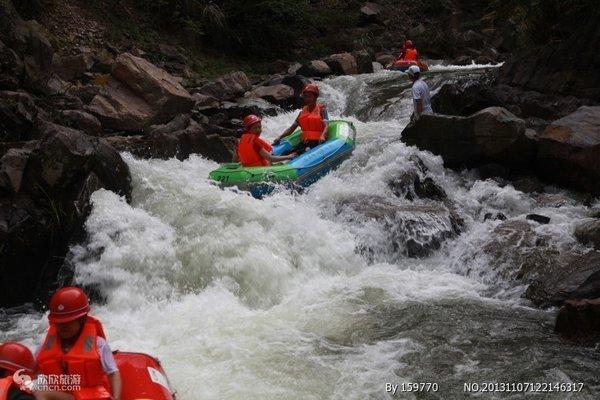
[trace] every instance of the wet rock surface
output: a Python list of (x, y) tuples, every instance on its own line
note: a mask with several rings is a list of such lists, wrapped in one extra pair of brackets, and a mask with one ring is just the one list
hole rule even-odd
[(3, 294), (1, 306), (17, 305), (43, 295), (44, 291), (56, 284), (56, 276), (71, 243), (81, 238), (83, 225), (90, 210), (90, 196), (96, 189), (105, 188), (129, 198), (131, 191), (131, 183), (128, 168), (116, 151), (102, 139), (93, 138), (73, 129), (59, 126), (48, 127), (53, 133), (27, 147), (9, 149), (0, 160), (0, 239), (4, 245), (0, 247), (0, 262), (3, 268), (3, 276), (0, 280), (0, 286)]

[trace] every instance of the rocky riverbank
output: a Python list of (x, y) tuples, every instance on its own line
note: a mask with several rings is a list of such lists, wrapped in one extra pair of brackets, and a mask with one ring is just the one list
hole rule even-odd
[[(96, 36), (95, 24), (87, 24), (77, 44), (57, 47), (44, 27), (33, 20), (23, 21), (9, 0), (0, 0), (0, 136), (0, 263), (3, 267), (1, 306), (12, 306), (44, 298), (49, 290), (70, 279), (70, 267), (64, 258), (70, 245), (85, 240), (83, 227), (90, 209), (90, 194), (103, 187), (129, 199), (131, 192), (130, 174), (118, 151), (127, 151), (139, 157), (186, 159), (196, 153), (221, 163), (231, 159), (242, 118), (250, 112), (269, 115), (299, 107), (301, 88), (312, 79), (373, 72), (391, 61), (400, 43), (408, 36), (424, 43), (431, 39), (433, 20), (419, 20), (400, 7), (408, 27), (394, 28), (395, 14), (388, 15), (390, 4), (367, 3), (360, 6), (362, 32), (382, 32), (376, 41), (388, 40), (386, 48), (367, 42), (337, 47), (335, 53), (315, 59), (302, 57), (302, 62), (273, 61), (274, 75), (234, 71), (209, 79), (193, 70), (194, 61), (180, 47), (159, 43), (147, 53), (137, 45), (116, 47)], [(570, 200), (553, 198), (545, 189), (547, 184), (574, 189), (581, 200), (590, 204), (600, 193), (600, 149), (598, 76), (593, 66), (598, 64), (598, 27), (584, 27), (565, 42), (509, 56), (515, 40), (510, 23), (500, 24), (498, 17), (470, 16), (479, 29), (466, 29), (454, 20), (463, 12), (456, 7), (448, 21), (456, 47), (449, 54), (441, 48), (429, 50), (429, 56), (451, 57), (456, 64), (506, 62), (500, 70), (480, 81), (460, 81), (443, 86), (434, 98), (434, 109), (439, 115), (421, 117), (402, 132), (402, 141), (442, 156), (448, 168), (474, 168), (482, 179), (494, 179), (562, 207)], [(559, 314), (557, 331), (572, 339), (592, 340), (598, 327), (589, 321), (600, 296), (599, 281), (598, 214), (580, 222), (574, 234), (582, 247), (571, 251), (555, 248), (547, 237), (539, 237), (530, 226), (544, 223), (546, 217), (532, 213), (528, 221), (506, 220), (497, 227), (497, 237), (481, 249), (496, 261), (491, 267), (500, 270), (508, 264), (519, 265), (519, 272), (510, 277), (530, 285), (525, 296), (540, 307), (565, 305)], [(405, 249), (405, 257), (427, 257), (464, 229), (445, 193), (432, 180), (420, 180), (424, 166), (415, 159), (415, 170), (389, 181), (390, 189), (400, 198), (424, 200), (424, 205), (407, 206), (397, 204), (394, 199), (368, 198), (368, 209), (359, 202), (339, 205), (343, 211), (358, 221), (365, 219), (389, 223), (390, 241)], [(575, 75), (571, 64), (555, 61), (558, 53), (580, 61)], [(509, 255), (502, 241), (521, 244), (520, 250)], [(412, 231), (435, 232), (416, 239), (405, 235), (407, 227)], [(358, 249), (367, 255), (372, 249)]]
[[(545, 185), (557, 185), (575, 190), (583, 201), (592, 204), (600, 194), (600, 99), (598, 75), (593, 66), (598, 63), (600, 30), (596, 24), (582, 25), (571, 37), (551, 47), (536, 48), (510, 58), (499, 71), (479, 81), (458, 82), (444, 85), (432, 99), (435, 115), (425, 115), (407, 126), (402, 135), (403, 142), (442, 156), (445, 166), (456, 169), (473, 168), (482, 179), (493, 179), (503, 185), (510, 185), (525, 192), (545, 196)], [(600, 231), (597, 212), (581, 222), (573, 233), (583, 246), (579, 249), (554, 249), (546, 244), (549, 238), (535, 237), (527, 221), (507, 221), (498, 226), (498, 236), (483, 248), (498, 265), (516, 265), (520, 267), (514, 278), (531, 284), (524, 295), (538, 306), (562, 306), (555, 330), (566, 338), (592, 343), (598, 334), (597, 324), (590, 322), (600, 295), (600, 256), (596, 239)], [(520, 243), (518, 252), (506, 255), (504, 240)], [(531, 219), (543, 224), (546, 219), (537, 217)], [(564, 60), (577, 60), (577, 66)]]

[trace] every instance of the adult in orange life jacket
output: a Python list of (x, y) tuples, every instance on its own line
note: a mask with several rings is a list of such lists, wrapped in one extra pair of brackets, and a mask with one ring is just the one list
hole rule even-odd
[[(31, 384), (36, 366), (35, 358), (29, 349), (25, 346), (16, 342), (7, 342), (0, 345), (0, 400), (32, 400), (35, 398), (31, 391)], [(30, 387), (26, 384), (30, 382)]]
[[(69, 381), (67, 385), (56, 385), (58, 390), (36, 392), (36, 400), (106, 400), (113, 399), (120, 400), (121, 394), (121, 380), (119, 371), (112, 353), (106, 341), (102, 325), (99, 320), (89, 315), (90, 308), (88, 298), (81, 289), (74, 287), (64, 287), (55, 292), (50, 301), (50, 312), (48, 317), (50, 325), (43, 341), (37, 352), (38, 373), (48, 376), (66, 376)], [(75, 385), (77, 390), (72, 390)]]
[(404, 45), (405, 50), (404, 51), (403, 56), (401, 56), (402, 59), (407, 60), (417, 61), (418, 59), (418, 53), (412, 41), (407, 39)]
[(245, 117), (243, 121), (245, 130), (241, 136), (237, 148), (237, 158), (241, 164), (245, 167), (264, 166), (268, 166), (270, 162), (275, 162), (288, 160), (294, 158), (296, 153), (284, 156), (276, 156), (272, 155), (272, 146), (260, 137), (262, 130), (261, 118), (253, 114)]
[(293, 133), (299, 125), (302, 131), (301, 137), (302, 145), (298, 150), (302, 152), (314, 147), (327, 140), (328, 120), (328, 116), (326, 108), (324, 104), (317, 103), (317, 99), (320, 93), (318, 86), (312, 83), (305, 86), (302, 92), (304, 106), (293, 124), (281, 135), (277, 139), (274, 143), (278, 143), (283, 138)]

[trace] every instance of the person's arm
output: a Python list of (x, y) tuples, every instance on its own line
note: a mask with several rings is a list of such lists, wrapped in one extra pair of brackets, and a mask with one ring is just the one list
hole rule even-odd
[(273, 143), (277, 143), (284, 138), (289, 135), (292, 134), (299, 125), (297, 119), (296, 119), (292, 125), (283, 132)]
[(112, 393), (112, 399), (115, 400), (120, 400), (121, 398), (122, 386), (122, 382), (120, 374), (118, 371), (108, 375), (108, 378), (110, 385)]
[(269, 152), (263, 148), (261, 148), (260, 153), (260, 154), (263, 158), (268, 160), (271, 162), (276, 162), (288, 160), (292, 159), (296, 157), (296, 153), (293, 153), (288, 155), (282, 156), (277, 156), (273, 155)]
[(324, 128), (321, 135), (321, 139), (320, 139), (322, 142), (327, 140), (328, 135), (328, 131), (329, 119), (328, 113), (325, 107), (323, 107), (321, 111), (321, 116), (323, 120), (324, 124)]
[(423, 100), (421, 99), (417, 99), (415, 100), (416, 104), (416, 112), (417, 116), (420, 116), (422, 114), (423, 110)]

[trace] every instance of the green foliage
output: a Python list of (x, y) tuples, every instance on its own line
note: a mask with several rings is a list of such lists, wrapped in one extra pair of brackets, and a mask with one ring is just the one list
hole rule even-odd
[(600, 14), (597, 0), (571, 0), (567, 1), (561, 0), (492, 0), (492, 6), (497, 12), (500, 18), (511, 18), (524, 26), (527, 36), (534, 44), (542, 44), (552, 40), (559, 40), (568, 37), (576, 27), (592, 19), (598, 18)]
[(247, 0), (225, 0), (219, 2), (227, 20), (227, 27), (221, 35), (211, 35), (211, 38), (227, 48), (232, 48), (248, 55), (259, 56), (277, 57), (288, 50), (292, 44), (304, 35), (308, 34), (306, 27), (310, 27), (309, 8), (309, 0), (261, 0), (257, 1)]

